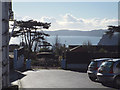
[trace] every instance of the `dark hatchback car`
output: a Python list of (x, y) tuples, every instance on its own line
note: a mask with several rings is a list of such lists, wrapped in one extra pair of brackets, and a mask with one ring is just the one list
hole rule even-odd
[(104, 62), (111, 59), (112, 58), (101, 58), (99, 59), (93, 59), (89, 65), (88, 68), (87, 73), (89, 77), (90, 80), (95, 81), (96, 81), (97, 77), (97, 72), (100, 65)]
[(110, 82), (114, 84), (115, 87), (120, 88), (120, 59), (112, 59), (114, 60), (109, 60), (102, 63), (98, 70), (97, 77), (99, 82), (104, 83), (102, 84), (106, 83), (110, 83)]

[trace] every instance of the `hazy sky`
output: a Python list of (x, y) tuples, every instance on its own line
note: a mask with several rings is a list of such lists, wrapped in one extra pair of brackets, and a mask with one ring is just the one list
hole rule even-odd
[(38, 21), (45, 22), (49, 22), (53, 23), (50, 25), (52, 25), (50, 29), (51, 30), (67, 29), (72, 30), (88, 30), (99, 29), (103, 29), (107, 28), (108, 25), (117, 25), (118, 13), (118, 3), (116, 2), (13, 2), (13, 10), (15, 14), (15, 18), (19, 20), (25, 20), (34, 19)]

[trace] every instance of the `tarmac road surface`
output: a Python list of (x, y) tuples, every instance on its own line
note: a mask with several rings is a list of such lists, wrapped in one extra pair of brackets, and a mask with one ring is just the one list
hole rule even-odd
[(100, 83), (96, 82), (92, 82), (91, 79), (90, 81), (87, 75), (87, 73), (79, 72), (72, 71), (66, 70), (62, 70), (50, 69), (52, 70), (44, 69), (40, 69), (42, 70), (32, 71), (28, 71), (21, 73), (25, 75), (23, 78), (12, 83), (15, 84), (19, 84), (19, 87), (22, 88), (101, 88), (101, 89), (103, 88), (104, 90), (108, 89), (109, 90), (110, 88), (111, 87), (104, 86)]

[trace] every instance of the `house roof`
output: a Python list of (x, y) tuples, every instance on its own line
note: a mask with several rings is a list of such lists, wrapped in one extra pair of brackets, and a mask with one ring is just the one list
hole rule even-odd
[(119, 33), (114, 33), (113, 36), (110, 37), (109, 35), (105, 34), (104, 34), (98, 43), (98, 45), (118, 45), (119, 38), (119, 36), (120, 38)]
[(83, 48), (83, 46), (77, 46), (75, 47), (71, 49), (70, 48), (70, 52), (86, 52), (87, 50), (87, 48)]

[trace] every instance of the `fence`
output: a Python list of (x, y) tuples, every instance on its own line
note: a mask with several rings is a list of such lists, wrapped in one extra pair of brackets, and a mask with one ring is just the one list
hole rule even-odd
[(88, 66), (89, 62), (90, 64), (91, 59), (104, 58), (120, 58), (120, 53), (94, 53), (80, 52), (67, 52), (66, 55), (66, 69), (82, 69), (86, 70)]
[(99, 58), (120, 58), (120, 53), (114, 53), (108, 52), (110, 53), (91, 53), (90, 52), (91, 56), (92, 59)]
[(87, 67), (90, 62), (90, 60), (91, 58), (89, 53), (85, 52), (84, 53), (80, 52), (67, 52), (66, 55), (66, 68), (69, 69), (76, 69), (87, 70)]

